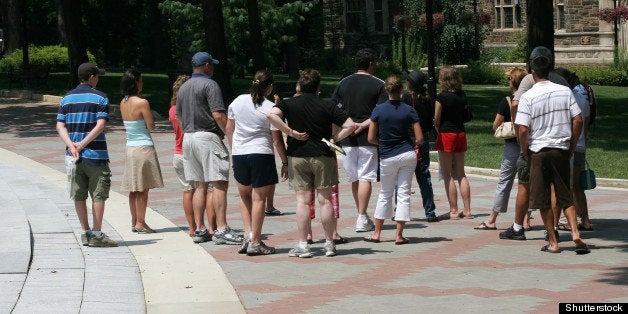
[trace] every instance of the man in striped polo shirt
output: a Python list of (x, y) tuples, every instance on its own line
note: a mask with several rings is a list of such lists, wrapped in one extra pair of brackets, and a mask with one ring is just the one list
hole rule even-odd
[[(95, 89), (100, 77), (106, 72), (92, 63), (83, 63), (78, 68), (78, 75), (80, 83), (76, 88), (68, 92), (61, 100), (57, 116), (56, 129), (61, 139), (66, 144), (66, 166), (75, 167), (71, 185), (70, 195), (75, 203), (75, 207), (82, 229), (81, 240), (83, 245), (93, 247), (116, 247), (118, 244), (101, 231), (105, 202), (109, 197), (111, 172), (109, 168), (109, 158), (104, 130), (109, 117), (109, 101), (106, 94)], [(86, 200), (89, 192), (92, 202), (93, 223), (91, 229), (89, 225)]]

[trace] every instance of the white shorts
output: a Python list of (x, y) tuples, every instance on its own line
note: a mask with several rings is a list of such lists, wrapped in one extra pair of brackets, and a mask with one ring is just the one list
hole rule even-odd
[(354, 182), (359, 180), (364, 181), (377, 182), (378, 156), (378, 151), (376, 146), (342, 146), (346, 153), (343, 157), (343, 167), (346, 173), (349, 182)]
[(186, 191), (191, 190), (195, 188), (195, 182), (193, 181), (189, 181), (185, 179), (184, 166), (184, 159), (183, 154), (174, 154), (173, 159), (173, 166), (175, 170), (175, 172), (180, 183), (183, 191)]

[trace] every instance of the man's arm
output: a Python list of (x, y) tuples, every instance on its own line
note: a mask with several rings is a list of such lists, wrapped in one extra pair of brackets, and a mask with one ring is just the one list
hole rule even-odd
[(412, 125), (413, 130), (415, 138), (415, 145), (419, 145), (423, 144), (424, 140), (424, 136), (419, 122), (414, 122)]
[(268, 112), (267, 117), (271, 124), (284, 133), (298, 140), (304, 141), (308, 138), (308, 134), (299, 132), (292, 129), (283, 121), (283, 112), (278, 107), (274, 107)]
[(226, 129), (227, 117), (226, 113), (223, 111), (213, 111), (212, 114), (212, 116), (216, 122), (216, 123), (223, 133), (226, 133)]
[(368, 134), (367, 137), (368, 142), (374, 145), (378, 145), (378, 126), (377, 122), (375, 122), (371, 121), (371, 125), (369, 128)]
[(67, 147), (70, 153), (74, 158), (78, 158), (79, 156), (79, 149), (78, 151), (74, 143), (72, 142), (69, 136), (69, 133), (64, 122), (58, 121), (57, 120), (56, 129), (61, 139)]
[(350, 118), (347, 118), (341, 127), (341, 130), (337, 133), (332, 136), (334, 143), (336, 143), (340, 141), (350, 135), (353, 134), (356, 127), (356, 123)]
[(288, 161), (286, 152), (286, 148), (282, 132), (278, 130), (271, 131), (272, 135), (273, 141), (276, 151), (280, 158), (282, 163), (281, 172), (281, 180), (284, 181), (288, 178), (288, 170), (287, 163)]
[(526, 161), (530, 160), (529, 159), (529, 151), (528, 147), (529, 141), (529, 130), (527, 126), (522, 125), (518, 125), (518, 129), (517, 136), (521, 150), (523, 156)]
[(233, 119), (228, 119), (226, 125), (225, 130), (226, 130), (225, 134), (227, 138), (227, 142), (230, 148), (232, 149), (233, 147), (233, 142), (232, 144), (233, 139), (233, 135), (235, 127), (235, 123)]

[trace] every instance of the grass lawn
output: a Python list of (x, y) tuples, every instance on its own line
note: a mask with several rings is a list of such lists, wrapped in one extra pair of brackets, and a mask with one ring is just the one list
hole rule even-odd
[[(628, 118), (628, 87), (593, 86), (598, 102), (598, 117), (590, 132), (587, 153), (588, 160), (597, 177), (608, 178), (628, 179), (628, 141), (626, 129)], [(466, 85), (462, 87), (466, 91), (474, 113), (474, 118), (467, 126), (469, 151), (466, 156), (466, 166), (496, 169), (500, 166), (503, 142), (493, 137), (492, 124), (499, 101), (508, 94), (507, 86)], [(166, 117), (169, 106), (170, 90), (170, 82), (166, 74), (143, 73), (144, 83), (143, 96), (148, 99), (153, 109)], [(119, 91), (119, 84), (122, 73), (110, 72), (101, 77), (98, 88), (108, 94), (111, 103), (117, 104), (122, 97)], [(34, 89), (39, 93), (61, 95), (69, 90), (68, 84), (69, 78), (68, 73), (51, 73), (47, 86)], [(321, 84), (321, 97), (330, 97), (339, 79), (327, 78)], [(236, 95), (248, 92), (250, 79), (233, 79), (232, 84)], [(0, 89), (9, 88), (6, 79), (0, 79)], [(287, 81), (285, 77), (277, 76), (275, 81)]]

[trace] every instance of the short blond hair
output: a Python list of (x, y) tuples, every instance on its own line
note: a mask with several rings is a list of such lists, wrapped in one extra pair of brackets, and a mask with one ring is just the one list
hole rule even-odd
[(453, 67), (445, 67), (440, 70), (439, 75), (439, 83), (441, 86), (441, 91), (462, 91), (462, 78), (459, 70)]

